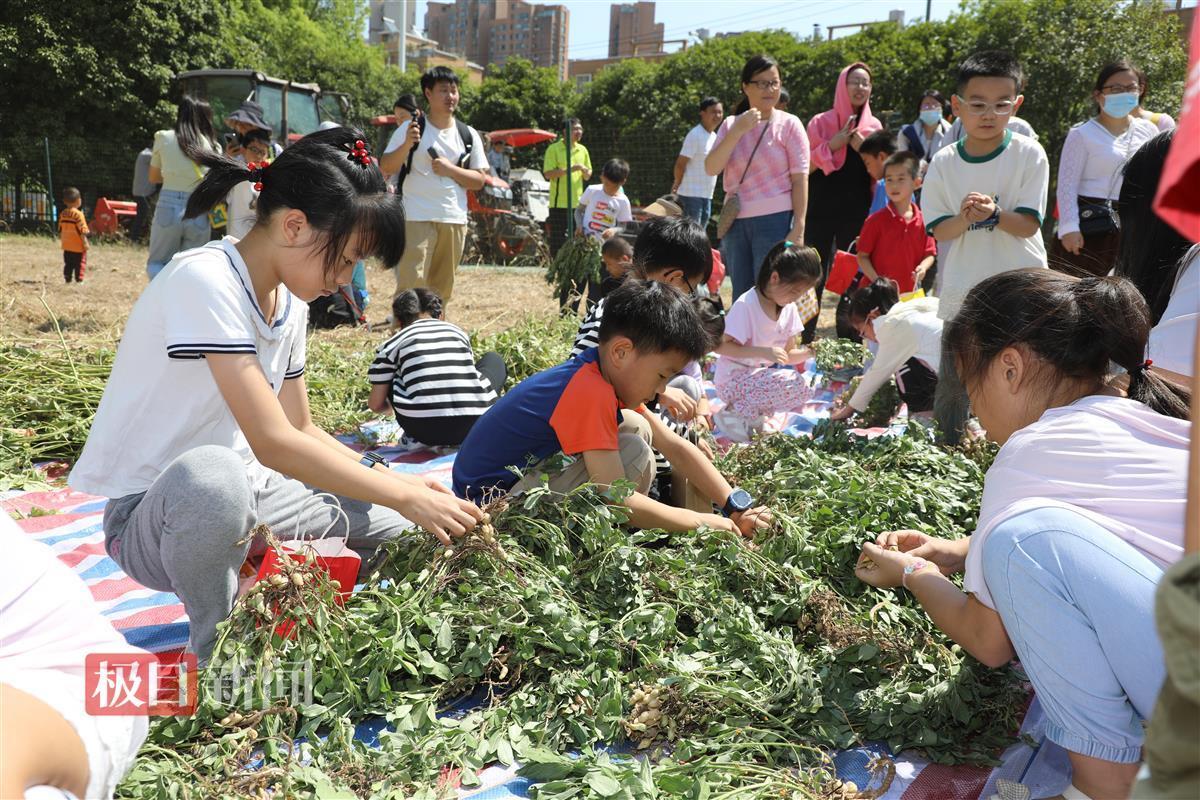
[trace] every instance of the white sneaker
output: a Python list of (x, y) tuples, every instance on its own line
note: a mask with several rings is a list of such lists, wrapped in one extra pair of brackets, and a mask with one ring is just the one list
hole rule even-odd
[(731, 411), (721, 411), (714, 415), (714, 420), (717, 430), (726, 437), (735, 442), (743, 443), (751, 441), (754, 436), (762, 433), (765, 425), (766, 417), (761, 415), (753, 418), (745, 417)]

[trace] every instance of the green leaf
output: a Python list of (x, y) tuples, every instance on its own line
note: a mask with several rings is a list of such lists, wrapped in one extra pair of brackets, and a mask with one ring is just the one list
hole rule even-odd
[(596, 771), (592, 771), (587, 774), (586, 782), (591, 789), (603, 797), (611, 797), (616, 795), (621, 792), (622, 787), (616, 780), (602, 772)]

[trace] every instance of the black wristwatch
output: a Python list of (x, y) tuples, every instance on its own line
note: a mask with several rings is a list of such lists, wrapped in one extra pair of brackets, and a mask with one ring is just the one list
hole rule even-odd
[(363, 453), (359, 463), (369, 468), (373, 468), (377, 465), (386, 465), (387, 462), (385, 458), (374, 452), (369, 451)]
[(720, 512), (729, 519), (733, 514), (744, 512), (752, 507), (754, 502), (752, 496), (743, 489), (735, 487), (730, 494)]

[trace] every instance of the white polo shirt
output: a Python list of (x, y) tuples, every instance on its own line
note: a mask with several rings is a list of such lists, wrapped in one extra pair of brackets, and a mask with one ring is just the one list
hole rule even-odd
[(711, 132), (705, 130), (703, 126), (698, 124), (692, 128), (686, 136), (679, 155), (689, 158), (678, 191), (680, 196), (708, 199), (712, 198), (717, 180), (717, 175), (708, 175), (705, 169), (705, 159), (714, 146), (716, 138), (715, 130)]
[(84, 449), (69, 477), (69, 484), (79, 491), (114, 498), (145, 491), (175, 458), (198, 446), (213, 444), (231, 448), (244, 458), (253, 484), (268, 472), (259, 465), (203, 358), (209, 353), (241, 353), (255, 355), (276, 395), (286, 379), (304, 374), (307, 305), (280, 284), (275, 320), (268, 324), (254, 296), (251, 280), (232, 237), (179, 253), (145, 289), (130, 314), (115, 361)]

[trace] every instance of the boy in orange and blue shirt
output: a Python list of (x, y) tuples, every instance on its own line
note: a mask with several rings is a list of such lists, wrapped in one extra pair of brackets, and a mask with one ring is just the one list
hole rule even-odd
[(89, 231), (85, 217), (81, 210), (81, 194), (76, 187), (67, 187), (64, 191), (63, 199), (66, 207), (59, 216), (59, 225), (60, 239), (64, 257), (63, 275), (66, 283), (82, 282), (85, 270)]
[[(697, 446), (673, 433), (658, 416), (643, 406), (659, 394), (688, 361), (704, 355), (711, 344), (692, 302), (676, 289), (661, 282), (628, 279), (607, 298), (597, 344), (564, 363), (522, 381), (490, 408), (470, 431), (455, 459), (452, 484), (456, 495), (481, 503), (509, 494), (517, 495), (546, 483), (552, 492), (566, 493), (589, 481), (603, 488), (620, 479), (630, 480), (637, 489), (620, 502), (628, 508), (630, 526), (688, 532), (704, 526), (749, 535), (770, 523), (770, 512), (756, 507), (748, 492), (730, 486)], [(646, 495), (655, 472), (652, 447), (661, 451), (679, 474), (723, 512), (719, 515), (665, 505)], [(513, 467), (524, 472), (524, 478), (514, 473)]]

